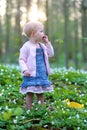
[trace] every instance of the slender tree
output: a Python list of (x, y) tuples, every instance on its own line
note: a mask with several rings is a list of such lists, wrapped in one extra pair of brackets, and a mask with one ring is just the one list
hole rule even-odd
[[(5, 48), (6, 52), (5, 57), (8, 55), (9, 52), (10, 54), (9, 49), (10, 37), (10, 33), (11, 23), (11, 19), (10, 6), (10, 1), (8, 0), (6, 0), (6, 9), (5, 20), (6, 18), (5, 24), (6, 28), (5, 41)], [(8, 62), (8, 58), (3, 58), (5, 59), (5, 62)]]
[(82, 0), (82, 5), (81, 3), (82, 11), (82, 38), (83, 38), (82, 43), (82, 47), (83, 61), (84, 63), (87, 62), (87, 40), (85, 40), (87, 37), (87, 0)]
[(22, 34), (20, 22), (21, 20), (21, 13), (20, 9), (21, 5), (21, 1), (19, 0), (16, 1), (17, 5), (17, 11), (15, 16), (16, 24), (15, 29), (16, 27), (17, 40), (18, 38), (17, 42), (18, 41), (20, 47), (22, 44), (22, 37), (21, 32)]
[(26, 1), (26, 5), (27, 13), (26, 11), (27, 14), (26, 21), (29, 21), (28, 17), (29, 13), (29, 10), (31, 6), (31, 0), (26, 0), (25, 3)]
[(77, 8), (76, 4), (79, 4), (75, 1), (73, 2), (74, 8), (74, 42), (75, 40), (74, 45), (75, 45), (74, 48), (75, 46), (74, 50), (75, 54), (74, 55), (75, 67), (77, 70), (78, 66), (78, 48), (79, 50), (78, 45), (78, 19)]
[(0, 41), (0, 55), (2, 58), (2, 38), (3, 36), (2, 29), (1, 16), (0, 17), (0, 38), (1, 36)]
[(68, 39), (68, 31), (69, 17), (69, 0), (64, 0), (64, 5), (63, 3), (64, 7), (64, 42), (65, 56), (65, 65), (67, 69), (69, 66), (69, 52)]

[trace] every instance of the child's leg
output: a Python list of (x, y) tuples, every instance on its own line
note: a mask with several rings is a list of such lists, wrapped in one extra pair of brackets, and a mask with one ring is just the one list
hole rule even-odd
[(43, 93), (39, 94), (35, 94), (37, 95), (37, 100), (41, 102), (41, 104), (44, 104), (44, 100)]
[(26, 104), (28, 109), (30, 110), (32, 107), (32, 105), (34, 93), (28, 92), (26, 95)]

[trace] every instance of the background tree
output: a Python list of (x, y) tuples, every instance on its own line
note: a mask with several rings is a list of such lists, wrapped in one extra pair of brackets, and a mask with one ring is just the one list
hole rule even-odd
[(83, 37), (82, 44), (82, 48), (83, 62), (85, 62), (86, 64), (87, 60), (87, 40), (84, 39), (87, 38), (87, 0), (82, 0), (81, 6), (82, 8), (81, 7), (82, 11), (82, 39)]
[(0, 41), (0, 55), (2, 58), (3, 55), (3, 53), (2, 48), (3, 48), (2, 44), (3, 34), (2, 25), (1, 18), (1, 14), (0, 17), (0, 38), (1, 36)]
[(74, 56), (75, 66), (76, 70), (78, 67), (78, 48), (79, 50), (78, 43), (78, 23), (79, 25), (78, 20), (78, 16), (77, 12), (78, 6), (78, 2), (75, 1), (75, 0), (73, 1), (74, 13), (74, 53), (75, 51)]
[(67, 69), (69, 66), (69, 44), (68, 46), (69, 42), (68, 41), (69, 35), (68, 26), (69, 28), (68, 24), (69, 26), (69, 0), (64, 0), (64, 5), (63, 3), (64, 7), (64, 42), (65, 56), (65, 64)]
[(15, 22), (16, 24), (15, 29), (16, 33), (17, 37), (16, 35), (17, 38), (16, 39), (19, 44), (19, 47), (23, 46), (22, 45), (22, 32), (20, 23), (21, 19), (21, 13), (22, 13), (20, 9), (21, 5), (21, 0), (17, 0), (16, 3), (17, 9), (15, 17)]
[(8, 58), (7, 60), (6, 55), (10, 54), (9, 53), (9, 48), (10, 38), (11, 32), (10, 34), (11, 28), (10, 29), (11, 23), (11, 12), (10, 14), (11, 8), (10, 9), (11, 5), (10, 7), (10, 1), (8, 0), (6, 0), (6, 12), (5, 17), (6, 15), (5, 20), (5, 25), (6, 29), (5, 34), (5, 50), (6, 50), (4, 59), (7, 63), (8, 62)]
[[(27, 9), (26, 13), (27, 15), (25, 16), (29, 16), (29, 10), (31, 6), (31, 0), (26, 0), (26, 11)], [(26, 17), (26, 21), (28, 21), (28, 17)]]

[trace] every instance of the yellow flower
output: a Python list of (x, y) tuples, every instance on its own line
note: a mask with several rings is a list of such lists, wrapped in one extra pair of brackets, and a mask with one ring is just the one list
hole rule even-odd
[(76, 102), (70, 102), (70, 100), (68, 99), (66, 99), (67, 106), (73, 108), (84, 108), (84, 104), (80, 104)]

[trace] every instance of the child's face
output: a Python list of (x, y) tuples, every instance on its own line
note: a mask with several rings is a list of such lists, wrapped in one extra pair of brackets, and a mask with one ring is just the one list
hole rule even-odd
[(45, 36), (44, 31), (42, 27), (39, 27), (37, 31), (35, 33), (35, 38), (38, 42), (42, 42), (43, 40), (42, 41), (44, 34)]

